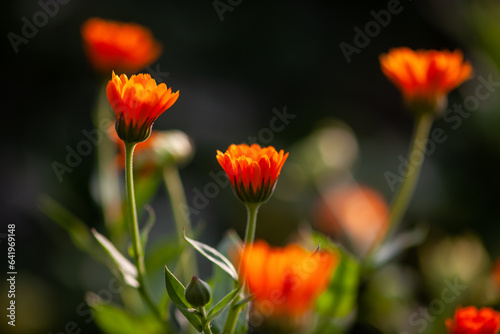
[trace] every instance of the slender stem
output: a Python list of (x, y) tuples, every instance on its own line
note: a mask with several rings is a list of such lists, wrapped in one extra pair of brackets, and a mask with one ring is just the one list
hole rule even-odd
[(403, 217), (408, 207), (416, 187), (424, 160), (425, 156), (425, 150), (428, 138), (435, 116), (433, 112), (426, 112), (421, 114), (417, 117), (412, 139), (411, 146), (408, 157), (409, 165), (392, 204), (388, 217), (386, 230), (383, 238), (371, 248), (367, 255), (366, 259), (373, 260), (372, 258), (380, 248), (393, 234)]
[[(173, 214), (179, 243), (181, 246), (184, 242), (183, 235), (183, 230), (189, 235), (191, 232), (191, 224), (188, 213), (183, 209), (188, 208), (185, 193), (178, 169), (176, 166), (166, 166), (163, 170), (163, 177), (166, 189), (168, 193)], [(192, 276), (197, 274), (196, 258), (192, 248), (188, 246), (182, 253), (180, 258), (181, 272), (184, 281), (188, 281)]]
[[(212, 334), (212, 332), (210, 326), (210, 322), (205, 322), (203, 325), (203, 333), (206, 334)], [(198, 308), (199, 312), (203, 315), (203, 319), (206, 319), (207, 314), (204, 306), (202, 306)]]
[[(234, 298), (230, 306), (224, 329), (222, 333), (225, 334), (233, 334), (237, 321), (239, 315), (244, 305), (236, 306), (237, 303), (244, 297), (244, 293), (245, 277), (241, 277), (241, 260), (240, 265), (238, 271), (238, 275), (240, 279), (241, 284), (243, 285), (240, 294)], [(259, 207), (261, 203), (245, 203), (247, 208), (247, 223), (244, 242), (243, 254), (249, 246), (253, 244), (255, 236), (257, 216)]]
[(161, 323), (164, 323), (163, 319), (158, 309), (151, 298), (148, 292), (145, 279), (146, 273), (145, 274), (144, 251), (140, 239), (139, 229), (135, 199), (133, 173), (133, 154), (136, 143), (125, 143), (125, 157), (126, 189), (128, 205), (129, 225), (130, 232), (133, 249), (135, 265), (136, 265), (138, 274), (137, 279), (139, 283), (138, 289), (145, 302)]

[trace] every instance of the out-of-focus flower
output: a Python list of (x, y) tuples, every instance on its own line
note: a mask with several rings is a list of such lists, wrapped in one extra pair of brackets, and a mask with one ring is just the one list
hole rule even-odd
[(466, 235), (462, 236), (447, 237), (436, 242), (429, 242), (423, 245), (419, 249), (419, 261), (424, 275), (429, 282), (430, 286), (437, 287), (435, 293), (439, 293), (443, 280), (453, 278), (458, 280), (471, 289), (488, 274), (489, 262), (489, 257), (480, 240), (475, 235)]
[(118, 72), (133, 73), (140, 70), (154, 62), (161, 55), (162, 48), (159, 42), (154, 39), (150, 30), (140, 25), (133, 23), (125, 23), (106, 20), (98, 18), (90, 18), (82, 25), (81, 32), (87, 57), (96, 71), (102, 74), (106, 74), (114, 70)]
[(478, 309), (474, 306), (470, 306), (463, 308), (457, 308), (453, 319), (449, 318), (445, 322), (449, 334), (497, 334), (500, 328), (500, 313), (490, 308), (484, 308)]
[(451, 52), (446, 50), (442, 51), (432, 50), (419, 50), (415, 51), (405, 47), (391, 49), (388, 53), (380, 56), (381, 69), (387, 77), (402, 93), (406, 103), (414, 110), (419, 111), (437, 111), (443, 110), (446, 105), (446, 98), (448, 93), (457, 87), (464, 81), (470, 77), (472, 70), (470, 63), (463, 60), (463, 55), (461, 51), (457, 50)]
[(136, 143), (144, 141), (149, 137), (153, 123), (164, 111), (174, 104), (179, 95), (178, 91), (175, 93), (163, 83), (157, 85), (155, 80), (148, 74), (143, 74), (133, 75), (129, 78), (124, 74), (118, 76), (113, 72), (112, 77), (107, 86), (107, 98), (117, 118), (115, 127), (119, 138), (128, 143)]
[(351, 242), (359, 252), (363, 252), (367, 250), (378, 240), (383, 236), (386, 229), (386, 224), (388, 212), (388, 207), (386, 202), (382, 196), (376, 191), (364, 185), (348, 185), (337, 189), (333, 189), (325, 193), (315, 209), (315, 227), (319, 230), (326, 234), (336, 235), (345, 233)]
[[(134, 151), (134, 164), (136, 168), (145, 171), (154, 169), (157, 165), (167, 165), (172, 164), (179, 165), (183, 165), (191, 159), (194, 151), (193, 145), (190, 139), (184, 132), (177, 130), (171, 130), (163, 131), (153, 130), (149, 138), (146, 140), (137, 144)], [(118, 167), (125, 168), (125, 151), (123, 143), (118, 136), (113, 126), (110, 127), (109, 136), (117, 145), (119, 149), (119, 153), (117, 157)]]
[(272, 194), (284, 163), (288, 157), (288, 153), (285, 154), (283, 150), (277, 152), (275, 148), (271, 146), (263, 148), (257, 144), (250, 145), (244, 144), (236, 145), (232, 143), (224, 154), (218, 150), (216, 157), (219, 163), (226, 173), (238, 198), (245, 203), (261, 203), (266, 201)]
[(264, 316), (268, 317), (294, 320), (303, 315), (314, 306), (316, 299), (326, 289), (338, 262), (338, 258), (333, 252), (319, 251), (311, 253), (297, 244), (292, 244), (282, 248), (273, 248), (263, 241), (257, 241), (252, 246), (248, 244), (240, 258), (241, 277), (246, 277), (248, 288), (254, 298), (253, 307)]

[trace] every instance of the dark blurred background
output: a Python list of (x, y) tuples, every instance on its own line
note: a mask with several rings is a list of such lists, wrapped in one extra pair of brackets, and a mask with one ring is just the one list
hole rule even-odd
[[(84, 333), (97, 331), (94, 324), (75, 312), (87, 290), (98, 291), (106, 282), (106, 268), (96, 264), (76, 249), (64, 231), (38, 210), (36, 202), (41, 193), (49, 194), (93, 228), (103, 226), (100, 211), (92, 196), (89, 183), (95, 163), (93, 154), (59, 182), (51, 165), (53, 161), (64, 162), (67, 146), (75, 147), (83, 138), (82, 130), (92, 130), (91, 111), (96, 103), (97, 79), (84, 54), (80, 32), (81, 23), (93, 16), (141, 24), (150, 28), (164, 48), (163, 55), (150, 67), (164, 72), (165, 83), (180, 91), (180, 99), (155, 124), (155, 129), (180, 129), (193, 139), (196, 151), (193, 160), (181, 170), (189, 203), (193, 201), (195, 188), (201, 190), (211, 179), (208, 173), (221, 171), (215, 158), (216, 149), (225, 150), (230, 144), (244, 142), (268, 125), (275, 108), (296, 116), (268, 144), (289, 151), (295, 143), (307, 137), (317, 126), (330, 119), (341, 121), (352, 129), (359, 143), (359, 156), (352, 170), (355, 180), (376, 188), (390, 201), (392, 193), (384, 177), (386, 170), (397, 172), (399, 155), (405, 156), (413, 125), (412, 117), (404, 111), (399, 93), (380, 72), (378, 56), (393, 47), (461, 49), (475, 68), (474, 77), (449, 95), (450, 106), (475, 93), (479, 76), (500, 82), (497, 66), (500, 62), (500, 7), (493, 1), (400, 1), (398, 13), (362, 48), (351, 54), (349, 64), (339, 45), (343, 42), (355, 46), (355, 27), (362, 29), (374, 18), (370, 11), (379, 12), (395, 1), (338, 1), (326, 2), (284, 1), (260, 2), (244, 1), (219, 16), (212, 1), (91, 1), (73, 0), (59, 6), (58, 11), (15, 51), (8, 37), (12, 32), (22, 37), (23, 17), (33, 23), (33, 16), (43, 9), (37, 0), (3, 2), (1, 23), (3, 35), (3, 135), (1, 173), (1, 223), (2, 277), (7, 273), (5, 236), (8, 224), (16, 223), (17, 298), (17, 333), (60, 333), (69, 320), (75, 321)], [(500, 93), (495, 86), (490, 96), (456, 128), (439, 119), (433, 126), (443, 128), (447, 138), (425, 162), (420, 183), (405, 220), (409, 227), (423, 220), (432, 227), (430, 232), (456, 234), (472, 231), (478, 234), (492, 258), (499, 255), (500, 215), (498, 208), (500, 157)], [(245, 210), (226, 187), (199, 214), (191, 216), (193, 223), (207, 226), (201, 240), (214, 246), (228, 228), (235, 228), (241, 234), (244, 228)], [(257, 236), (281, 245), (308, 214), (310, 207), (304, 206), (303, 216), (290, 214), (290, 209), (306, 205), (276, 198), (274, 212), (270, 203), (262, 209)], [(161, 234), (173, 227), (164, 189), (160, 189), (152, 205), (157, 213), (156, 231)], [(1, 310), (6, 308), (6, 284), (1, 280)], [(3, 315), (2, 332), (10, 330)]]

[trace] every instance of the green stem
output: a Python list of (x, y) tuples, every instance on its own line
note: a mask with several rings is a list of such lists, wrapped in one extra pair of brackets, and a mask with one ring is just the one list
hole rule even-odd
[[(238, 271), (238, 275), (240, 279), (241, 284), (243, 285), (240, 294), (234, 298), (229, 308), (228, 314), (222, 334), (233, 334), (237, 321), (239, 315), (244, 307), (244, 305), (235, 306), (244, 296), (245, 277), (240, 277), (241, 271), (241, 260), (240, 265)], [(252, 245), (254, 241), (255, 237), (256, 225), (258, 210), (261, 203), (245, 203), (247, 208), (247, 222), (243, 248), (243, 254), (248, 246), (248, 245)]]
[(125, 143), (125, 160), (126, 186), (127, 200), (128, 204), (129, 226), (130, 232), (134, 256), (134, 259), (138, 274), (137, 279), (139, 283), (138, 289), (142, 297), (145, 302), (161, 323), (164, 323), (163, 319), (158, 309), (151, 298), (148, 292), (145, 279), (146, 275), (145, 271), (144, 252), (140, 239), (139, 229), (135, 199), (133, 173), (133, 154), (136, 143)]
[[(206, 334), (212, 334), (212, 332), (210, 326), (210, 322), (205, 322), (203, 325), (203, 333)], [(203, 315), (203, 319), (206, 319), (207, 315), (206, 311), (204, 306), (202, 306), (198, 308), (199, 312)]]
[[(188, 208), (185, 193), (178, 169), (176, 166), (166, 166), (163, 170), (163, 177), (166, 189), (168, 193), (176, 227), (179, 245), (181, 245), (185, 242), (183, 238), (183, 230), (189, 236), (191, 233), (191, 223), (189, 217), (189, 213), (184, 209)], [(184, 281), (190, 280), (192, 276), (197, 274), (196, 258), (193, 249), (189, 247), (182, 252), (180, 259), (181, 271), (181, 275)]]
[[(415, 190), (424, 160), (425, 156), (425, 150), (429, 134), (436, 114), (432, 112), (424, 112), (417, 117), (410, 148), (408, 159), (410, 163), (398, 190), (388, 216), (387, 227), (383, 238), (369, 250), (366, 259), (371, 260), (378, 250), (389, 240), (401, 221), (408, 207)], [(418, 157), (418, 163), (413, 163), (413, 157)]]

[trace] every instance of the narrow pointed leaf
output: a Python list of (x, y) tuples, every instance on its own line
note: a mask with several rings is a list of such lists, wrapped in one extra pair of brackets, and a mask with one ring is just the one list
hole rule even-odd
[(184, 296), (185, 288), (182, 284), (170, 271), (165, 264), (165, 284), (167, 292), (172, 302), (193, 326), (197, 330), (201, 333), (203, 329), (202, 323), (199, 317), (190, 306), (186, 300)]
[(211, 321), (222, 313), (222, 312), (232, 301), (239, 292), (241, 288), (237, 288), (232, 291), (228, 294), (210, 309), (207, 315), (207, 322)]
[(116, 266), (126, 284), (135, 288), (139, 287), (139, 283), (137, 280), (137, 268), (115, 248), (115, 247), (106, 237), (99, 233), (95, 229), (91, 229), (92, 233), (98, 242), (103, 248), (110, 257)]
[(223, 255), (215, 249), (205, 244), (189, 238), (184, 234), (184, 239), (209, 260), (215, 264), (227, 273), (236, 281), (238, 280), (238, 275), (236, 270), (231, 262)]

